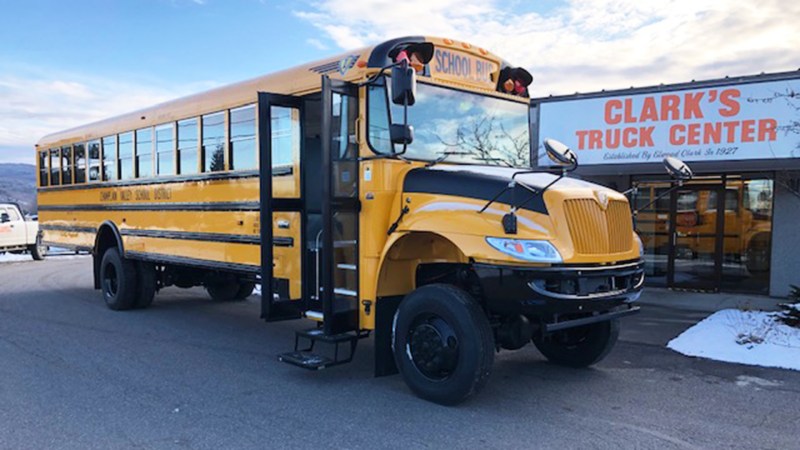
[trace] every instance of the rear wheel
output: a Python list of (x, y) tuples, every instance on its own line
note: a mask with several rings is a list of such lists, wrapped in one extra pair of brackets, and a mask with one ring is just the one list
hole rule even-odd
[(137, 295), (137, 272), (134, 262), (126, 259), (121, 256), (116, 248), (109, 248), (104, 254), (101, 263), (100, 271), (101, 289), (105, 303), (111, 310), (125, 310), (130, 309), (134, 306)]
[(439, 404), (454, 405), (462, 402), (479, 391), (486, 383), (491, 372), (494, 355), (494, 341), (491, 327), (483, 311), (476, 301), (466, 292), (453, 286), (444, 284), (433, 284), (421, 287), (407, 295), (400, 305), (394, 317), (393, 334), (393, 348), (396, 364), (406, 383), (416, 395)]
[(619, 323), (616, 319), (559, 331), (543, 337), (535, 335), (533, 342), (542, 354), (550, 361), (554, 363), (571, 367), (585, 367), (596, 363), (603, 359), (611, 350), (616, 343), (619, 333)]
[(253, 292), (255, 288), (255, 283), (249, 282), (241, 282), (239, 285), (239, 289), (235, 297), (235, 299), (239, 300), (243, 300), (250, 296)]
[(247, 283), (241, 283), (234, 276), (229, 277), (216, 277), (205, 282), (205, 287), (210, 297), (216, 301), (227, 301), (242, 300), (252, 293), (254, 285), (250, 285), (248, 292)]

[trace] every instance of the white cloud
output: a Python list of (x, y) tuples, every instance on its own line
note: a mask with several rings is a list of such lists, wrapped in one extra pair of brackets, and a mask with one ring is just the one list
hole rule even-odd
[(532, 3), (494, 0), (447, 0), (432, 2), (425, 0), (392, 1), (382, 0), (318, 0), (295, 14), (313, 24), (338, 46), (350, 49), (398, 36), (421, 34), (454, 38), (482, 46), (532, 71), (535, 79), (532, 95), (538, 96), (667, 83), (795, 69), (800, 65), (796, 49), (800, 47), (800, 33), (795, 19), (800, 16), (800, 4), (781, 0), (763, 0), (757, 3), (747, 0), (670, 0), (658, 2), (635, 0), (568, 0), (562, 5), (543, 13), (522, 11)]
[(306, 39), (306, 43), (307, 43), (313, 47), (320, 50), (328, 50), (329, 47), (320, 40), (315, 38), (310, 38)]
[(44, 135), (154, 105), (167, 100), (212, 87), (215, 83), (207, 82), (187, 85), (171, 86), (96, 78), (77, 74), (66, 74), (58, 72), (57, 78), (51, 78), (51, 72), (15, 67), (3, 67), (0, 75), (0, 162), (17, 161), (30, 161), (34, 144)]

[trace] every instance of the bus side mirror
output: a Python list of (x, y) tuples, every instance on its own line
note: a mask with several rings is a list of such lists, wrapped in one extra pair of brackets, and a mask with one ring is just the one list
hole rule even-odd
[(544, 146), (547, 154), (550, 159), (567, 170), (574, 170), (578, 165), (577, 157), (568, 146), (559, 141), (549, 138), (544, 140)]
[(390, 139), (393, 144), (398, 144), (406, 146), (413, 142), (413, 126), (406, 124), (390, 124)]
[(0, 214), (0, 223), (5, 223), (10, 222), (10, 218), (9, 214), (4, 212), (5, 213)]
[(407, 61), (404, 61), (392, 67), (392, 72), (391, 76), (392, 82), (392, 102), (398, 105), (411, 106), (415, 104), (416, 84), (416, 71), (409, 65)]
[(693, 173), (687, 164), (674, 157), (668, 156), (664, 158), (663, 163), (670, 176), (680, 182), (689, 180), (693, 177)]

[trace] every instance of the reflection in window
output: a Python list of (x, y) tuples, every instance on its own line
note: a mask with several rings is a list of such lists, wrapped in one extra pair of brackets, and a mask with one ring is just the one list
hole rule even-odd
[[(449, 152), (448, 162), (474, 163), (520, 167), (530, 167), (528, 104), (440, 87), (418, 83), (415, 105), (408, 109), (408, 123), (414, 126), (414, 142), (408, 146), (406, 156), (411, 159), (434, 160)], [(368, 135), (373, 148), (378, 152), (387, 153), (391, 146), (389, 139), (386, 95), (384, 86), (374, 86), (369, 88), (369, 100)], [(391, 115), (398, 123), (402, 121), (404, 107), (391, 104)]]
[(134, 178), (133, 163), (133, 132), (127, 132), (119, 135), (118, 149), (119, 159), (118, 173), (121, 180), (128, 180)]
[(204, 162), (204, 172), (210, 172), (221, 171), (225, 169), (224, 153), (225, 137), (224, 121), (225, 117), (225, 112), (211, 114), (202, 116), (202, 143)]
[(116, 136), (112, 135), (102, 139), (103, 152), (102, 150), (103, 162), (103, 173), (102, 180), (105, 181), (114, 180), (118, 179), (117, 170), (117, 159)]
[(75, 165), (75, 184), (82, 184), (86, 182), (86, 170), (87, 166), (85, 144), (79, 143), (80, 144), (75, 144), (73, 148)]
[(48, 174), (49, 170), (48, 168), (49, 158), (49, 154), (47, 150), (39, 152), (38, 162), (39, 166), (39, 185), (43, 187), (48, 186)]
[(60, 159), (60, 151), (57, 147), (56, 149), (50, 149), (50, 161), (48, 165), (50, 167), (50, 171), (51, 175), (50, 180), (51, 185), (55, 186), (60, 185), (61, 176)]
[(166, 124), (156, 127), (156, 173), (159, 175), (170, 175), (174, 174), (174, 124)]
[(275, 167), (292, 165), (296, 152), (299, 153), (300, 139), (299, 110), (294, 108), (271, 106), (271, 132), (272, 154), (272, 166)]
[(87, 145), (87, 147), (89, 162), (89, 181), (98, 181), (100, 178), (100, 143), (99, 139), (94, 141), (90, 141)]
[(192, 118), (184, 120), (178, 122), (178, 174), (195, 174), (198, 170), (198, 118)]
[(64, 146), (61, 150), (61, 157), (62, 179), (62, 184), (67, 185), (72, 184), (72, 166), (73, 162), (72, 157), (72, 151), (71, 146)]
[(145, 178), (153, 176), (153, 153), (152, 128), (144, 128), (136, 131), (136, 154), (137, 178)]
[(726, 211), (724, 219), (724, 235), (722, 274), (722, 288), (740, 291), (758, 292), (764, 294), (768, 293), (769, 287), (772, 240), (772, 212), (774, 193), (774, 183), (772, 179), (760, 178), (755, 179), (734, 179), (726, 182)]
[(231, 150), (230, 159), (230, 170), (244, 170), (256, 168), (256, 150), (255, 139), (256, 133), (255, 110), (255, 104), (241, 108), (230, 110), (230, 146)]

